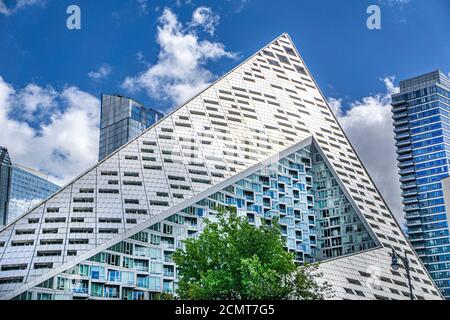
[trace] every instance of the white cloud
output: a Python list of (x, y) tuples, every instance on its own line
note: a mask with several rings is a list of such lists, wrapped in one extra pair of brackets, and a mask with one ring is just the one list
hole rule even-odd
[[(75, 87), (67, 87), (59, 92), (50, 87), (44, 88), (31, 84), (22, 89), (17, 91), (0, 76), (0, 125), (1, 131), (0, 144), (8, 149), (13, 162), (49, 173), (50, 180), (59, 184), (63, 184), (78, 175), (96, 162), (98, 155), (98, 127), (100, 103), (99, 99)], [(35, 122), (26, 121), (16, 117), (17, 114), (24, 110), (28, 112), (37, 106), (56, 105), (60, 108), (52, 108), (51, 117), (45, 121), (41, 119), (31, 118)], [(25, 104), (19, 104), (20, 100)]]
[(194, 27), (200, 26), (203, 27), (204, 31), (208, 32), (209, 34), (213, 35), (218, 24), (220, 19), (220, 17), (214, 13), (213, 13), (211, 9), (207, 7), (198, 7), (193, 13), (191, 22), (191, 26)]
[[(184, 25), (178, 21), (177, 17), (171, 10), (166, 8), (158, 21), (157, 37), (156, 41), (160, 48), (157, 63), (151, 66), (145, 71), (135, 76), (127, 77), (123, 83), (122, 87), (132, 92), (144, 89), (153, 98), (173, 101), (179, 104), (184, 102), (203, 89), (208, 86), (215, 77), (212, 73), (205, 68), (207, 62), (216, 60), (224, 57), (231, 58), (236, 58), (235, 54), (225, 50), (225, 46), (221, 43), (207, 40), (201, 40), (192, 26), (192, 21)], [(142, 62), (142, 55), (140, 59)]]
[(112, 70), (111, 66), (110, 66), (107, 64), (103, 64), (97, 69), (99, 70), (89, 72), (88, 75), (91, 79), (99, 81), (100, 80), (107, 78), (110, 74)]
[(8, 223), (26, 212), (35, 206), (39, 204), (42, 200), (43, 199), (32, 199), (34, 200), (18, 199), (12, 198), (9, 203), (8, 222)]
[(141, 14), (147, 14), (148, 12), (148, 5), (147, 0), (136, 0), (138, 7), (139, 10)]
[(19, 10), (29, 6), (40, 5), (44, 5), (46, 1), (42, 0), (17, 0), (13, 6), (7, 6), (5, 0), (0, 0), (0, 14), (9, 15), (14, 13)]
[(386, 4), (390, 6), (402, 6), (410, 3), (410, 0), (380, 0), (378, 1), (382, 4)]
[(398, 221), (403, 220), (402, 215), (401, 192), (398, 174), (395, 145), (391, 114), (391, 94), (398, 92), (398, 88), (394, 86), (393, 77), (383, 79), (386, 87), (386, 92), (377, 94), (373, 96), (364, 97), (361, 101), (355, 101), (350, 104), (348, 109), (344, 111), (341, 99), (330, 98), (329, 103), (343, 128), (380, 191)]

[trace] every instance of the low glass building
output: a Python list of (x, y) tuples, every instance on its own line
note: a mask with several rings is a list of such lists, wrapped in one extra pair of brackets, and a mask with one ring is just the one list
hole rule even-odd
[(9, 222), (24, 213), (43, 200), (49, 197), (60, 189), (60, 186), (53, 183), (48, 180), (48, 175), (33, 169), (17, 165), (13, 165), (12, 169), (11, 190), (9, 205), (9, 213), (8, 222)]

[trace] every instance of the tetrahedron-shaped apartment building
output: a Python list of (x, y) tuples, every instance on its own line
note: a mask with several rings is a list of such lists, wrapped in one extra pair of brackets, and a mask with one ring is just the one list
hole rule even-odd
[(357, 156), (288, 35), (284, 34), (135, 139), (64, 187), (57, 193), (0, 231), (0, 299), (151, 299), (155, 293), (176, 291), (176, 267), (171, 260), (172, 252), (182, 245), (182, 240), (195, 235), (201, 228), (203, 218), (214, 214), (214, 209), (221, 205), (233, 206), (256, 225), (279, 216), (288, 251), (293, 251), (298, 262), (321, 261), (322, 278), (332, 285), (335, 299), (410, 299), (404, 270), (394, 271), (390, 266), (392, 249), (410, 256), (415, 299), (442, 299), (437, 289), (399, 227)]

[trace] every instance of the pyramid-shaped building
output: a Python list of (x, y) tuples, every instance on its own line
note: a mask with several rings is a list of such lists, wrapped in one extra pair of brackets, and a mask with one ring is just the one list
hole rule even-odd
[(402, 232), (334, 116), (321, 92), (288, 35), (284, 34), (139, 136), (77, 178), (48, 199), (0, 230), (0, 299), (150, 299), (160, 292), (175, 292), (177, 287), (177, 267), (170, 258), (174, 251), (183, 246), (183, 240), (201, 231), (203, 219), (214, 215), (218, 206), (231, 206), (257, 226), (276, 217), (280, 219), (287, 250), (293, 252), (298, 263), (320, 262), (321, 279), (332, 285), (335, 299), (410, 299), (404, 268), (394, 272), (390, 266), (392, 249), (401, 254), (408, 254), (411, 262), (412, 283), (415, 299), (442, 299), (441, 295)]

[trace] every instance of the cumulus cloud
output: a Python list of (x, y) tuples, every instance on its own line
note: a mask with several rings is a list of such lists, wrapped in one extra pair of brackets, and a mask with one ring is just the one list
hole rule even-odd
[(127, 77), (121, 86), (131, 92), (146, 90), (149, 96), (158, 99), (173, 101), (178, 104), (184, 102), (209, 85), (215, 77), (205, 66), (207, 62), (217, 60), (221, 58), (236, 58), (236, 54), (226, 51), (223, 43), (201, 40), (193, 24), (203, 27), (215, 25), (210, 20), (213, 14), (209, 11), (210, 15), (201, 14), (202, 18), (195, 18), (198, 22), (191, 21), (185, 24), (179, 22), (177, 17), (170, 9), (166, 8), (158, 20), (157, 37), (156, 41), (160, 48), (157, 62), (151, 66), (145, 71), (135, 76)]
[(9, 6), (7, 5), (6, 0), (0, 0), (0, 14), (9, 15), (14, 13), (19, 10), (29, 6), (40, 5), (44, 5), (46, 1), (42, 0), (21, 0), (13, 1), (15, 5)]
[(348, 108), (343, 108), (343, 99), (330, 98), (329, 103), (331, 107), (370, 174), (398, 221), (403, 221), (402, 215), (401, 192), (398, 173), (395, 144), (392, 122), (391, 107), (391, 94), (398, 92), (398, 88), (394, 86), (394, 77), (389, 77), (381, 80), (385, 83), (386, 91), (383, 93), (379, 93), (373, 96), (368, 96), (359, 101), (355, 101), (349, 104)]
[(96, 71), (92, 71), (88, 73), (88, 75), (91, 79), (99, 81), (100, 80), (107, 78), (110, 74), (112, 70), (111, 66), (107, 64), (102, 64)]
[[(29, 84), (25, 88), (17, 90), (0, 76), (0, 125), (1, 131), (0, 144), (8, 149), (13, 162), (48, 173), (51, 181), (60, 184), (64, 184), (81, 173), (97, 161), (98, 153), (98, 127), (100, 103), (99, 99), (73, 86), (58, 91), (50, 87), (43, 88), (35, 84)], [(44, 121), (39, 118), (33, 117), (33, 111), (41, 108), (51, 108), (50, 116)], [(32, 115), (28, 117), (18, 117), (21, 112)]]
[(216, 27), (219, 23), (220, 17), (214, 13), (213, 13), (211, 9), (207, 7), (198, 7), (193, 13), (191, 22), (191, 26), (194, 27), (201, 26), (204, 30), (205, 31), (212, 35), (214, 34)]

